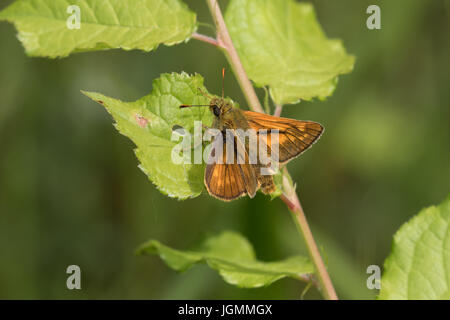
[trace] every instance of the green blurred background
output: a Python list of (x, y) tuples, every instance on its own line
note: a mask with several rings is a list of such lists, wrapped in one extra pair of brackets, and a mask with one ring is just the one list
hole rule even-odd
[[(161, 195), (137, 167), (132, 142), (117, 133), (106, 110), (79, 93), (81, 89), (98, 92), (127, 101), (134, 101), (150, 92), (152, 80), (164, 72), (183, 71), (203, 74), (209, 92), (221, 92), (220, 68), (228, 65), (222, 54), (212, 46), (194, 40), (172, 47), (162, 46), (152, 53), (113, 51), (77, 54), (61, 60), (26, 58), (12, 25), (0, 23), (0, 298), (124, 299), (298, 299), (305, 285), (288, 278), (262, 289), (239, 289), (224, 283), (218, 275), (204, 266), (198, 266), (182, 274), (174, 273), (156, 257), (136, 257), (134, 248), (151, 237), (182, 250), (196, 244), (205, 236), (229, 229), (241, 232), (253, 243), (259, 259), (269, 261), (306, 251), (285, 206), (280, 200), (270, 201), (263, 196), (223, 203), (204, 194), (196, 199), (181, 202)], [(289, 169), (298, 186), (299, 195), (318, 242), (322, 249), (339, 296), (344, 299), (373, 298), (377, 292), (366, 288), (366, 267), (372, 264), (381, 265), (389, 253), (393, 233), (422, 208), (442, 201), (450, 189), (449, 107), (450, 93), (450, 2), (437, 0), (357, 1), (331, 1), (313, 0), (320, 23), (329, 37), (342, 39), (348, 51), (357, 57), (354, 72), (340, 77), (337, 91), (326, 101), (305, 102), (284, 108), (284, 116), (321, 122), (327, 129), (318, 144), (300, 158), (290, 162)], [(66, 288), (66, 266), (78, 264), (82, 271), (82, 289), (71, 291)], [(382, 30), (366, 29), (366, 7), (375, 3), (381, 6)], [(230, 72), (225, 84), (226, 93), (242, 105), (247, 104)], [(210, 23), (205, 1), (186, 1), (199, 15), (199, 21)], [(321, 298), (316, 289), (311, 289), (306, 295), (306, 299)], [(12, 2), (2, 1), (0, 9)], [(200, 31), (212, 33), (209, 29), (202, 27)]]

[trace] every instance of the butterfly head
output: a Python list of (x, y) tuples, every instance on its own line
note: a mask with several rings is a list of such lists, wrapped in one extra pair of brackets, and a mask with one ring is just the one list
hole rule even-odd
[(231, 102), (224, 100), (226, 99), (220, 98), (214, 98), (212, 99), (211, 99), (209, 107), (211, 112), (213, 113), (215, 117), (220, 117), (224, 114), (228, 112), (232, 107), (232, 106)]

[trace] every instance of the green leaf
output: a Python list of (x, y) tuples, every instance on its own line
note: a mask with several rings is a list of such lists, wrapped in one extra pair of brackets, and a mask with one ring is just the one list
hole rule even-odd
[(395, 235), (391, 254), (385, 262), (385, 268), (381, 283), (381, 288), (379, 299), (450, 299), (450, 195), (442, 204), (424, 209), (419, 214), (403, 225)]
[(347, 54), (340, 40), (331, 40), (327, 38), (317, 21), (312, 4), (300, 3), (290, 0), (232, 0), (227, 9), (225, 18), (231, 37), (246, 70), (249, 76), (258, 87), (269, 85), (271, 96), (276, 104), (295, 103), (301, 99), (309, 100), (315, 97), (322, 99), (332, 94), (337, 82), (337, 75), (352, 71), (354, 61), (354, 57)]
[(185, 271), (197, 263), (205, 263), (214, 270), (217, 270), (220, 275), (227, 283), (245, 288), (254, 288), (268, 285), (280, 279), (287, 277), (298, 279), (302, 276), (313, 272), (313, 267), (306, 257), (294, 256), (284, 260), (275, 262), (262, 262), (257, 260), (252, 245), (243, 237), (237, 233), (229, 231), (225, 231), (217, 236), (207, 239), (198, 251), (182, 251), (170, 248), (155, 240), (151, 240), (141, 246), (138, 250), (138, 254), (148, 254), (159, 255), (162, 260), (171, 268), (180, 272)]
[(206, 104), (210, 101), (199, 93), (199, 88), (204, 92), (208, 92), (203, 85), (203, 78), (199, 75), (190, 76), (185, 73), (179, 74), (173, 73), (171, 74), (162, 74), (160, 78), (154, 80), (152, 93), (134, 102), (124, 102), (93, 92), (82, 92), (87, 96), (104, 106), (113, 117), (116, 122), (115, 126), (122, 134), (130, 138), (136, 145), (135, 153), (140, 162), (140, 167), (161, 192), (171, 197), (182, 199), (198, 196), (204, 188), (203, 180), (204, 172), (204, 164), (177, 164), (172, 161), (172, 151), (175, 145), (181, 144), (182, 138), (177, 141), (171, 141), (174, 127), (181, 127), (193, 134), (194, 121), (200, 121), (207, 126), (212, 124), (212, 116), (208, 108), (178, 108), (182, 104)]
[[(187, 40), (196, 28), (196, 16), (185, 4), (178, 0), (74, 0), (70, 1), (62, 0), (21, 0), (13, 3), (0, 13), (0, 20), (6, 20), (14, 24), (18, 32), (18, 37), (24, 46), (28, 55), (54, 58), (67, 56), (74, 52), (121, 48), (125, 50), (139, 49), (146, 51), (154, 50), (159, 44), (171, 45)], [(69, 6), (74, 5), (80, 7), (80, 29), (69, 29), (67, 25), (68, 20), (72, 14), (67, 12)]]

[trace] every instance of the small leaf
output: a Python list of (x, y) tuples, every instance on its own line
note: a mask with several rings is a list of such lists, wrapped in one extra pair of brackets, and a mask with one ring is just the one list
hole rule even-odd
[(291, 0), (232, 0), (227, 9), (225, 19), (234, 44), (249, 76), (259, 88), (268, 84), (273, 101), (277, 104), (295, 103), (301, 99), (309, 100), (315, 97), (322, 99), (332, 94), (337, 82), (337, 75), (351, 72), (354, 62), (354, 57), (347, 54), (340, 40), (327, 39), (318, 22), (312, 5), (307, 3), (301, 3)]
[(208, 92), (203, 85), (203, 79), (200, 75), (190, 76), (185, 73), (179, 74), (173, 73), (171, 74), (162, 74), (160, 78), (154, 80), (152, 93), (134, 102), (124, 102), (93, 92), (82, 92), (87, 96), (104, 106), (113, 117), (116, 122), (115, 126), (122, 134), (130, 138), (136, 145), (135, 153), (140, 162), (140, 167), (161, 192), (171, 197), (182, 199), (198, 196), (204, 188), (203, 180), (204, 172), (204, 164), (177, 164), (172, 161), (172, 151), (174, 146), (181, 143), (181, 139), (177, 141), (171, 141), (173, 127), (181, 127), (193, 134), (194, 121), (198, 120), (207, 125), (212, 124), (212, 116), (208, 108), (178, 108), (182, 104), (206, 104), (210, 102), (199, 92), (199, 88), (204, 92)]
[(450, 299), (450, 195), (442, 204), (424, 209), (416, 216), (402, 226), (395, 235), (391, 253), (385, 262), (385, 269), (382, 278), (379, 299)]
[[(70, 1), (62, 0), (21, 0), (13, 3), (0, 13), (0, 20), (6, 20), (14, 24), (19, 32), (18, 37), (24, 46), (28, 55), (54, 58), (67, 56), (74, 52), (99, 50), (119, 48), (126, 50), (138, 49), (148, 51), (155, 49), (160, 44), (172, 45), (187, 40), (196, 28), (196, 16), (185, 4), (178, 0), (74, 0)], [(67, 13), (68, 7), (74, 5), (80, 7), (80, 29), (68, 29), (67, 22), (72, 14)]]
[(225, 231), (217, 236), (207, 239), (199, 250), (193, 251), (184, 251), (176, 250), (166, 246), (155, 240), (151, 240), (141, 246), (138, 250), (138, 254), (148, 254), (159, 255), (162, 260), (171, 268), (180, 272), (185, 271), (197, 263), (205, 263), (213, 269), (218, 271), (221, 276), (227, 283), (245, 288), (254, 288), (269, 285), (274, 282), (285, 277), (290, 277), (298, 279), (302, 276), (313, 272), (313, 267), (307, 258), (299, 256), (294, 256), (284, 260), (275, 262), (261, 262), (257, 260), (252, 245), (243, 237), (237, 233), (229, 231)]

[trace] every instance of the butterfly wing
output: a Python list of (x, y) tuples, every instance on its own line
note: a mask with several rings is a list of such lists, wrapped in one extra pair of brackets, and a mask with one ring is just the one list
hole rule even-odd
[[(278, 159), (279, 163), (285, 163), (291, 159), (296, 157), (310, 147), (321, 135), (324, 129), (322, 125), (317, 122), (297, 120), (272, 116), (256, 112), (248, 111), (243, 111), (251, 128), (258, 131), (265, 128), (268, 132), (272, 129), (275, 129), (279, 131), (279, 150)], [(259, 139), (265, 142), (270, 153), (270, 150), (272, 145), (271, 136), (270, 134), (263, 135), (258, 133)]]
[[(234, 146), (233, 163), (227, 163), (227, 158), (226, 151), (227, 145), (220, 139), (215, 139), (212, 148), (210, 156), (210, 160), (206, 167), (204, 181), (209, 194), (224, 201), (230, 201), (247, 194), (252, 198), (255, 194), (258, 187), (258, 184), (254, 168), (245, 160), (247, 156), (245, 152), (241, 150), (240, 146), (236, 140)], [(212, 158), (219, 159), (223, 161), (211, 161)], [(240, 158), (244, 156), (244, 161), (236, 161)]]

